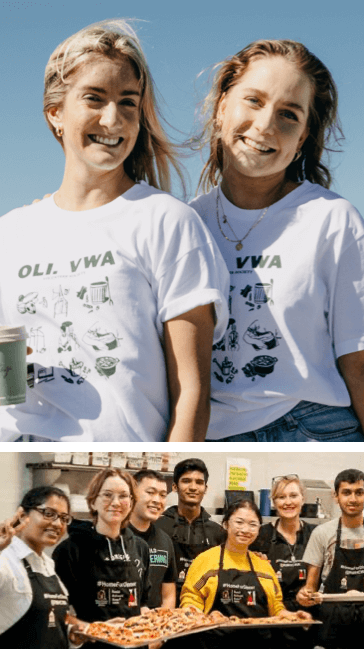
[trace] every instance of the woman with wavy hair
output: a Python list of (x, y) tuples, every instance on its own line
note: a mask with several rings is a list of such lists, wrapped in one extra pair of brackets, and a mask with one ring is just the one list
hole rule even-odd
[(212, 410), (207, 441), (301, 441), (363, 441), (364, 403), (364, 282), (364, 226), (360, 215), (346, 200), (329, 190), (332, 175), (321, 157), (341, 135), (337, 112), (337, 91), (330, 73), (323, 63), (302, 44), (289, 40), (260, 40), (249, 45), (217, 66), (212, 88), (204, 103), (202, 132), (191, 144), (196, 149), (209, 144), (209, 156), (199, 180), (204, 193), (190, 203), (207, 223), (219, 246), (230, 271), (230, 318), (225, 338), (214, 347), (212, 363)]
[(227, 322), (226, 294), (229, 276), (216, 244), (193, 210), (168, 194), (170, 165), (180, 174), (174, 151), (161, 126), (153, 86), (153, 81), (137, 37), (128, 22), (117, 20), (90, 25), (60, 44), (51, 56), (45, 71), (44, 114), (48, 125), (65, 153), (65, 173), (59, 191), (37, 203), (11, 212), (0, 220), (0, 266), (1, 278), (0, 322), (7, 323), (22, 322), (27, 328), (33, 353), (35, 386), (28, 390), (26, 403), (1, 409), (1, 441), (15, 441), (21, 434), (36, 435), (38, 439), (56, 441), (204, 441), (209, 417), (209, 371), (212, 341), (223, 335)]

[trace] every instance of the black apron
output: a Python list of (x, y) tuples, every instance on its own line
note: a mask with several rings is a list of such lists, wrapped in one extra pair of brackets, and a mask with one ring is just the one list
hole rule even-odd
[[(142, 580), (139, 575), (137, 561), (126, 552), (122, 558), (112, 554), (112, 549), (108, 554), (106, 546), (99, 552), (95, 554), (85, 579), (85, 595), (83, 600), (77, 607), (77, 616), (82, 620), (87, 622), (98, 621), (105, 621), (115, 617), (122, 617), (129, 618), (140, 614), (140, 604), (142, 592)], [(82, 648), (105, 649), (105, 643), (85, 643)]]
[[(290, 611), (307, 610), (315, 619), (318, 614), (318, 606), (307, 608), (300, 606), (296, 599), (296, 593), (305, 585), (307, 574), (306, 565), (302, 560), (305, 548), (303, 543), (296, 542), (293, 546), (280, 534), (285, 543), (277, 543), (278, 528), (278, 519), (274, 527), (268, 557), (276, 573), (282, 589), (284, 606)], [(307, 631), (302, 629), (284, 629), (278, 630), (274, 635), (275, 645), (295, 649), (302, 647), (307, 647), (314, 646), (315, 640), (316, 629), (313, 627)]]
[[(319, 609), (320, 619), (324, 622), (323, 627), (319, 629), (319, 639), (325, 646), (345, 648), (353, 645), (353, 641), (357, 636), (361, 637), (364, 621), (364, 603), (322, 603)], [(322, 589), (324, 593), (344, 593), (353, 589), (364, 593), (364, 548), (354, 549), (340, 548), (342, 523), (340, 518), (338, 525), (333, 564)]]
[[(211, 611), (217, 610), (227, 617), (233, 615), (240, 618), (253, 617), (268, 617), (268, 600), (265, 592), (254, 569), (249, 552), (247, 555), (251, 571), (243, 571), (234, 568), (224, 569), (223, 565), (225, 550), (225, 546), (221, 545), (218, 573), (218, 584)], [(187, 638), (188, 645), (193, 644), (195, 649), (225, 649), (227, 642), (232, 646), (239, 646), (251, 642), (258, 646), (265, 642), (271, 642), (271, 630), (249, 629), (245, 627), (244, 629), (218, 629), (200, 633)]]
[(32, 591), (32, 601), (30, 607), (23, 617), (0, 636), (0, 646), (6, 649), (10, 647), (14, 649), (68, 649), (67, 628), (65, 618), (69, 607), (67, 598), (56, 575), (45, 576), (32, 570), (27, 560), (23, 558), (23, 563), (27, 571)]
[(200, 554), (210, 548), (210, 544), (205, 529), (203, 520), (202, 518), (203, 541), (199, 543), (189, 543), (180, 535), (186, 528), (178, 523), (178, 512), (175, 512), (174, 525), (172, 539), (175, 555), (177, 569), (176, 596), (176, 606), (179, 605), (181, 590), (187, 574), (187, 572), (193, 560)]
[(269, 560), (276, 573), (282, 589), (284, 603), (286, 608), (291, 611), (296, 611), (302, 608), (296, 600), (296, 593), (305, 585), (307, 574), (306, 565), (302, 560), (303, 555), (305, 548), (304, 544), (296, 542), (293, 546), (289, 544), (283, 536), (285, 543), (277, 543), (277, 532), (278, 520), (274, 526), (269, 553)]

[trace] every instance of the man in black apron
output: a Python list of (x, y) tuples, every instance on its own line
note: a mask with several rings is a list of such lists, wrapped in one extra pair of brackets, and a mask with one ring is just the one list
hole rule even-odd
[[(363, 631), (364, 615), (364, 603), (351, 603), (322, 603), (320, 614), (325, 622), (321, 640), (331, 647), (345, 647), (353, 644), (351, 639)], [(353, 590), (364, 592), (364, 548), (352, 549), (340, 548), (342, 528), (341, 519), (338, 526), (334, 562), (324, 585), (323, 593), (343, 593)]]
[(28, 561), (24, 557), (23, 564), (27, 571), (32, 591), (32, 604), (22, 618), (1, 635), (0, 644), (3, 649), (67, 649), (69, 645), (65, 620), (68, 609), (68, 599), (56, 575), (47, 576), (33, 571)]
[[(335, 479), (335, 498), (341, 509), (341, 517), (320, 526), (312, 533), (303, 558), (309, 564), (306, 586), (299, 591), (297, 598), (301, 605), (310, 606), (315, 603), (311, 594), (317, 592), (319, 584), (321, 593), (340, 594), (355, 590), (364, 593), (364, 538), (363, 519), (364, 497), (364, 473), (355, 469), (350, 469), (341, 472)], [(364, 603), (332, 603), (326, 602), (318, 607), (319, 618), (323, 621), (323, 627), (319, 630), (318, 643), (328, 649), (345, 649), (352, 645), (356, 632), (362, 631), (364, 619)], [(326, 545), (322, 544), (326, 538)]]
[(213, 546), (220, 545), (225, 537), (221, 526), (210, 520), (210, 515), (200, 506), (207, 489), (208, 471), (204, 462), (196, 457), (182, 461), (175, 466), (172, 489), (178, 494), (178, 505), (168, 508), (155, 524), (169, 535), (173, 542), (177, 567), (177, 604), (178, 606), (180, 593), (189, 567), (196, 556)]

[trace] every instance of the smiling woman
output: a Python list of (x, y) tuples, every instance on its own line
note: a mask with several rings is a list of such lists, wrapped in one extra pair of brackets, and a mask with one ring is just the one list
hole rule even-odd
[(364, 409), (364, 286), (362, 280), (364, 269), (364, 228), (362, 219), (353, 206), (329, 190), (331, 175), (323, 156), (342, 135), (337, 114), (337, 90), (331, 75), (323, 63), (302, 44), (289, 40), (260, 40), (251, 44), (218, 65), (212, 87), (203, 107), (204, 129), (192, 142), (194, 149), (209, 145), (209, 155), (200, 180), (204, 193), (190, 202), (211, 229), (230, 271), (229, 323), (225, 338), (213, 348), (211, 417), (207, 437), (207, 441), (278, 442), (348, 442), (363, 441)]
[[(66, 532), (67, 526), (72, 521), (69, 499), (63, 491), (54, 487), (37, 487), (26, 493), (15, 515), (10, 519), (0, 524), (0, 638), (2, 647), (17, 647), (21, 649), (68, 649), (69, 642), (66, 624), (66, 615), (69, 607), (67, 591), (55, 573), (53, 561), (44, 552), (44, 548), (54, 546)], [(73, 643), (81, 644), (74, 635), (75, 626), (69, 633)]]
[[(69, 528), (69, 537), (55, 549), (54, 558), (57, 571), (68, 589), (71, 603), (80, 619), (90, 622), (118, 617), (128, 618), (140, 613), (141, 606), (146, 605), (149, 591), (149, 550), (146, 542), (132, 533), (127, 525), (136, 501), (135, 482), (131, 475), (116, 468), (108, 468), (98, 473), (92, 480), (88, 488), (87, 501), (94, 522), (75, 520)], [(87, 645), (102, 649), (103, 643)]]
[[(11, 212), (0, 220), (0, 276), (8, 279), (1, 284), (0, 322), (25, 324), (30, 334), (34, 365), (34, 387), (27, 391), (26, 404), (1, 409), (0, 441), (16, 441), (22, 433), (53, 441), (204, 441), (209, 417), (209, 371), (212, 342), (222, 337), (227, 323), (228, 272), (215, 242), (193, 210), (165, 192), (169, 190), (171, 165), (181, 178), (174, 148), (162, 130), (151, 75), (135, 33), (127, 22), (119, 20), (90, 25), (60, 44), (51, 56), (45, 71), (44, 114), (49, 127), (65, 153), (64, 177), (58, 192), (34, 205)], [(18, 240), (14, 249), (6, 242)]]

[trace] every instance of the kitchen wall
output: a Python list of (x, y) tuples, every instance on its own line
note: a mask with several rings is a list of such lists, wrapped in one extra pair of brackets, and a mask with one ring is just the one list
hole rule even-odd
[[(224, 498), (226, 457), (241, 457), (251, 460), (251, 484), (249, 488), (256, 493), (256, 500), (259, 504), (259, 489), (270, 487), (272, 477), (289, 473), (298, 473), (303, 479), (318, 479), (323, 480), (331, 486), (336, 475), (340, 471), (347, 468), (355, 468), (364, 470), (364, 453), (342, 452), (328, 452), (324, 453), (304, 452), (297, 453), (291, 452), (249, 452), (227, 453), (215, 452), (206, 452), (202, 453), (184, 452), (179, 453), (180, 459), (196, 456), (204, 460), (208, 467), (210, 474), (208, 489), (203, 505), (211, 511), (223, 506)], [(0, 452), (0, 521), (9, 516), (14, 512), (24, 492), (32, 486), (32, 478), (31, 471), (25, 467), (28, 462), (39, 462), (52, 459), (52, 453), (24, 453)], [(172, 493), (168, 497), (168, 505), (177, 503), (176, 495)]]

